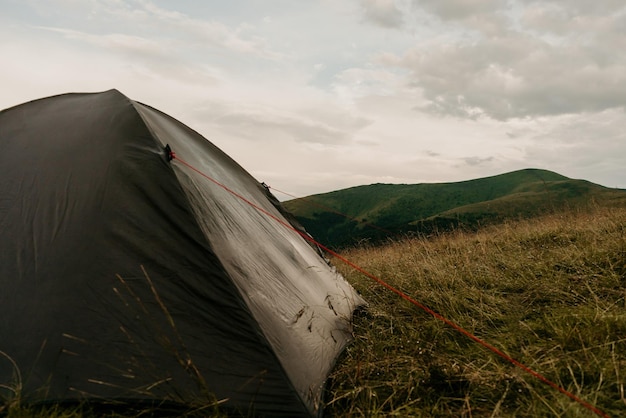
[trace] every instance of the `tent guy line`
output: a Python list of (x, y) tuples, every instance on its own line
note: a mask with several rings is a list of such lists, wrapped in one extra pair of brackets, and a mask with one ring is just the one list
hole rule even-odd
[(610, 418), (608, 415), (595, 406), (589, 403), (517, 360), (463, 328), (459, 325), (440, 314), (373, 274), (317, 241), (312, 237), (304, 232), (299, 230), (272, 214), (208, 175), (178, 156), (167, 144), (165, 150), (167, 161), (176, 161), (197, 173), (260, 212), (276, 221), (285, 227), (297, 233), (307, 240), (335, 257), (345, 264), (356, 270), (430, 315), (446, 324), (503, 359), (529, 374), (556, 390), (560, 392), (590, 411), (604, 418)]
[(292, 230), (311, 242), (316, 243), (311, 237), (295, 228), (286, 222), (257, 205), (248, 199), (209, 176), (189, 163), (179, 157), (167, 145), (165, 149), (168, 161), (176, 160), (188, 168), (194, 171), (215, 184), (260, 212), (276, 221), (287, 228)]

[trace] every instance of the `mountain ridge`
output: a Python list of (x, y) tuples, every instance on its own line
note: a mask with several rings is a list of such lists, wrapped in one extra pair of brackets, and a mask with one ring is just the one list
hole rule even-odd
[(528, 168), (497, 175), (458, 182), (405, 184), (391, 184), (379, 183), (358, 186), (286, 201), (284, 205), (315, 238), (332, 247), (340, 247), (364, 241), (379, 241), (393, 235), (412, 233), (428, 234), (437, 231), (445, 231), (460, 227), (472, 229), (513, 218), (530, 217), (565, 208), (578, 208), (592, 203), (603, 204), (626, 205), (626, 190), (609, 188), (583, 180), (572, 179), (552, 171), (533, 168)]

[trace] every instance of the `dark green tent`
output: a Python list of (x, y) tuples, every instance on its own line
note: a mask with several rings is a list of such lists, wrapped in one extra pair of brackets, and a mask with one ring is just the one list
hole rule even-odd
[[(95, 94), (65, 94), (26, 103), (0, 112), (0, 353), (0, 385), (19, 384), (11, 358), (21, 373), (22, 397), (29, 402), (78, 402), (201, 406), (213, 398), (229, 411), (245, 415), (288, 416), (320, 416), (323, 387), (333, 363), (351, 337), (350, 322), (354, 308), (363, 303), (354, 291), (300, 235), (253, 207), (251, 203), (285, 222), (290, 222), (270, 193), (241, 167), (194, 130), (158, 111), (112, 90)], [(166, 145), (197, 171), (169, 158)], [(213, 182), (220, 183), (249, 200), (249, 204)], [(0, 388), (0, 396), (10, 396), (10, 390)]]

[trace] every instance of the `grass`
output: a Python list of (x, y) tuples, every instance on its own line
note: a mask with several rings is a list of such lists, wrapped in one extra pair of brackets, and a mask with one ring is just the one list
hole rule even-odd
[[(428, 238), (410, 238), (378, 247), (350, 249), (342, 255), (507, 354), (610, 415), (619, 416), (626, 411), (624, 385), (626, 371), (626, 209), (596, 207), (590, 210), (557, 214), (488, 227), (478, 232), (454, 232)], [(326, 413), (331, 416), (372, 417), (384, 416), (537, 417), (582, 417), (594, 414), (551, 387), (506, 361), (347, 266), (337, 265), (343, 274), (370, 303), (369, 309), (354, 321), (356, 342), (346, 349), (329, 381)]]
[[(149, 327), (156, 340), (168, 354), (174, 357), (180, 366), (197, 385), (199, 392), (179, 394), (174, 399), (163, 399), (153, 403), (150, 399), (159, 399), (157, 395), (152, 395), (151, 389), (167, 382), (170, 378), (159, 378), (148, 385), (131, 389), (149, 398), (145, 402), (129, 402), (112, 400), (92, 403), (79, 400), (69, 400), (64, 405), (52, 403), (30, 404), (22, 400), (22, 375), (17, 363), (8, 355), (0, 350), (0, 361), (8, 362), (13, 372), (11, 381), (7, 383), (0, 382), (0, 417), (13, 418), (62, 418), (105, 417), (116, 418), (141, 416), (146, 417), (184, 416), (189, 417), (210, 417), (219, 418), (228, 416), (218, 408), (227, 400), (218, 400), (211, 392), (204, 378), (191, 357), (179, 332), (173, 317), (163, 301), (146, 269), (141, 266), (145, 281), (150, 290), (153, 300), (142, 300), (133, 285), (118, 274), (119, 286), (112, 288), (124, 305), (133, 311), (133, 315), (139, 323), (141, 317), (147, 318), (142, 324)], [(141, 354), (137, 360), (130, 352), (126, 353), (133, 363), (149, 359), (130, 331), (120, 326), (122, 333), (128, 340), (131, 346)], [(156, 303), (158, 307), (155, 312), (150, 312), (148, 302)], [(91, 382), (108, 386), (112, 383), (93, 380)], [(159, 320), (152, 315), (163, 316)]]
[[(589, 210), (563, 213), (487, 227), (477, 232), (458, 231), (430, 237), (410, 238), (375, 247), (363, 247), (346, 250), (342, 255), (372, 273), (611, 416), (622, 416), (626, 406), (626, 209), (595, 207)], [(354, 318), (355, 340), (340, 358), (328, 382), (325, 416), (342, 417), (382, 417), (405, 416), (428, 417), (588, 417), (594, 414), (569, 398), (504, 360), (349, 267), (336, 262), (337, 267), (369, 303), (369, 307)], [(63, 418), (90, 416), (89, 410), (52, 408), (41, 411), (22, 405), (19, 398), (20, 373), (16, 370), (15, 383), (0, 388), (0, 392), (11, 395), (0, 402), (0, 414), (12, 418), (54, 417)]]

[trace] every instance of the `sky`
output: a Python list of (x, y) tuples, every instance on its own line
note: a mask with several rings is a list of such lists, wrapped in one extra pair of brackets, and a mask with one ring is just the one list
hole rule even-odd
[(626, 188), (626, 2), (618, 0), (173, 0), (0, 0), (0, 109), (48, 96), (70, 92), (97, 92), (115, 88), (131, 99), (157, 108), (193, 128), (233, 158), (258, 180), (297, 197), (375, 183), (431, 183), (464, 181), (526, 168), (540, 168), (610, 187)]

